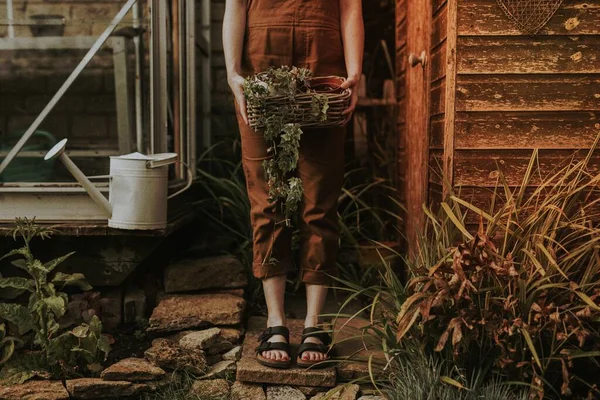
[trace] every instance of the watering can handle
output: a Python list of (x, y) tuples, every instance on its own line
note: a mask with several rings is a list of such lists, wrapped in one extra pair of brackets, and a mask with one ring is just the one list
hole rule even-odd
[(170, 199), (179, 195), (187, 190), (191, 187), (193, 180), (192, 171), (190, 167), (185, 163), (180, 161), (176, 161), (176, 163), (180, 163), (186, 167), (187, 171), (188, 181), (185, 187), (182, 189), (168, 196), (167, 199)]

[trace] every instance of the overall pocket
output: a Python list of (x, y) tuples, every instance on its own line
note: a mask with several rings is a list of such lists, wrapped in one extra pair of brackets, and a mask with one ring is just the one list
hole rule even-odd
[(336, 75), (341, 76), (345, 75), (345, 66), (343, 45), (340, 31), (335, 29), (325, 28), (304, 28), (306, 57), (305, 62), (308, 68), (314, 72), (315, 76)]
[(264, 71), (271, 67), (279, 67), (285, 65), (291, 65), (293, 58), (293, 27), (266, 27), (260, 26), (250, 28), (249, 30), (247, 43), (245, 47), (245, 58), (250, 61), (250, 65), (255, 73)]

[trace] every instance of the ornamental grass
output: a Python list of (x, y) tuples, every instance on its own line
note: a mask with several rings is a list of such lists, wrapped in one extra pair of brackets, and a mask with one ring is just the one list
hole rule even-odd
[[(517, 187), (508, 186), (501, 172), (488, 209), (473, 204), (456, 194), (449, 195), (436, 212), (425, 208), (428, 221), (413, 258), (407, 261), (411, 271), (408, 283), (404, 284), (388, 269), (377, 286), (363, 288), (346, 281), (339, 281), (356, 298), (362, 298), (370, 315), (371, 328), (388, 357), (385, 376), (375, 379), (396, 394), (399, 382), (419, 376), (418, 391), (426, 393), (410, 398), (438, 398), (434, 392), (440, 383), (471, 394), (487, 383), (513, 386), (511, 396), (517, 396), (524, 387), (533, 399), (556, 398), (600, 399), (600, 214), (598, 194), (599, 175), (592, 172), (590, 164), (593, 149), (582, 159), (573, 158), (567, 166), (559, 168), (534, 187), (532, 178), (540, 175), (537, 150), (533, 154), (521, 184)], [(411, 352), (406, 349), (415, 348), (424, 359), (419, 365), (428, 373), (405, 367)], [(436, 375), (436, 385), (426, 383), (422, 376)]]

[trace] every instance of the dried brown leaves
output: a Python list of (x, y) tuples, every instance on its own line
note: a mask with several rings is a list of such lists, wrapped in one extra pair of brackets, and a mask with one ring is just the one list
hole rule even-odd
[[(510, 252), (504, 257), (485, 234), (481, 223), (478, 234), (471, 240), (448, 250), (452, 258), (421, 274), (409, 282), (410, 295), (397, 316), (397, 340), (407, 336), (416, 337), (420, 340), (436, 340), (431, 344), (437, 352), (443, 351), (449, 344), (456, 359), (473, 350), (474, 346), (493, 348), (497, 354), (496, 365), (507, 374), (532, 382), (535, 397), (542, 398), (544, 392), (541, 378), (546, 370), (555, 365), (562, 376), (561, 394), (568, 395), (572, 378), (573, 356), (580, 357), (583, 351), (600, 350), (598, 340), (590, 344), (589, 337), (598, 333), (589, 329), (592, 325), (597, 328), (600, 320), (600, 282), (587, 283), (583, 289), (576, 281), (580, 274), (573, 270), (565, 279), (562, 273), (545, 274), (540, 271), (542, 262), (525, 257), (517, 263)], [(557, 261), (557, 252), (553, 250), (551, 256)]]

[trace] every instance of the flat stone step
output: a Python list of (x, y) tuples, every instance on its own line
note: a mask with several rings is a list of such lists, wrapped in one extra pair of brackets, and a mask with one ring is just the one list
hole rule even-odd
[(336, 366), (338, 381), (350, 381), (365, 377), (369, 377), (369, 368), (367, 362), (372, 356), (372, 366), (375, 373), (380, 372), (386, 364), (385, 354), (381, 350), (379, 339), (370, 330), (366, 329), (370, 323), (368, 320), (357, 318), (338, 318), (335, 322), (334, 329), (335, 359), (340, 361)]
[(294, 361), (290, 369), (276, 369), (263, 366), (256, 361), (256, 356), (255, 349), (258, 345), (258, 338), (261, 333), (266, 327), (266, 318), (260, 317), (251, 317), (248, 323), (248, 328), (243, 345), (242, 357), (237, 367), (237, 380), (242, 382), (276, 384), (283, 385), (321, 387), (334, 387), (336, 384), (336, 371), (334, 367), (318, 369), (306, 369), (298, 368), (295, 364), (298, 345), (299, 345), (304, 324), (304, 320), (288, 320), (287, 325), (290, 330), (290, 339), (292, 343), (292, 360)]
[(32, 380), (20, 385), (8, 386), (0, 386), (0, 399), (7, 400), (21, 400), (25, 399), (46, 400), (69, 400), (69, 394), (61, 381)]
[(148, 332), (165, 333), (218, 325), (237, 325), (241, 323), (246, 304), (245, 299), (229, 294), (180, 294), (166, 297), (161, 300), (154, 310), (149, 320)]

